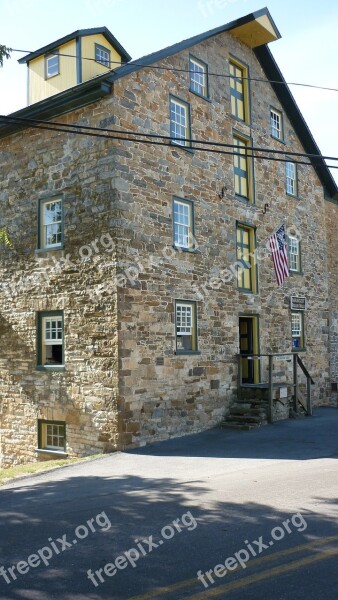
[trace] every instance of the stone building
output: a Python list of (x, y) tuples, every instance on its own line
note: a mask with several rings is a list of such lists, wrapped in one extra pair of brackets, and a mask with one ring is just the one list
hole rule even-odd
[[(312, 397), (318, 405), (334, 401), (338, 372), (338, 279), (335, 229), (338, 193), (336, 185), (267, 45), (281, 37), (267, 9), (262, 10), (133, 62), (107, 29), (80, 30), (25, 57), (33, 87), (29, 106), (11, 115), (0, 124), (0, 227), (6, 227), (14, 248), (0, 246), (0, 352), (1, 466), (59, 456), (80, 456), (143, 444), (219, 425), (239, 394), (239, 354), (285, 353), (275, 368), (289, 373), (291, 352), (301, 356), (315, 383)], [(283, 223), (287, 232), (290, 276), (278, 287), (267, 242)], [(257, 385), (267, 376), (265, 358), (241, 359), (242, 383)], [(98, 67), (81, 79), (81, 65), (91, 55)], [(293, 388), (287, 388), (288, 401)]]

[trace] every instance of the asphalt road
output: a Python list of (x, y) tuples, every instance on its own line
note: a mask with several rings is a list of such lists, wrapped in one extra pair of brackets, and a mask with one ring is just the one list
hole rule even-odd
[(21, 480), (3, 487), (0, 492), (1, 547), (0, 562), (0, 600), (152, 600), (206, 600), (210, 598), (233, 600), (338, 600), (338, 529), (337, 510), (338, 488), (338, 409), (322, 408), (315, 411), (314, 417), (282, 422), (249, 433), (217, 429), (193, 436), (168, 441), (136, 451), (116, 454)]

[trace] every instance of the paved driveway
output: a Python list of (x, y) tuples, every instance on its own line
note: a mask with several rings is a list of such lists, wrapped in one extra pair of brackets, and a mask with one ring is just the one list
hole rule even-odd
[(49, 600), (55, 598), (69, 600), (144, 600), (157, 599), (172, 600), (220, 598), (257, 600), (314, 599), (336, 600), (338, 592), (338, 532), (337, 509), (338, 487), (338, 410), (329, 407), (315, 410), (314, 417), (282, 422), (249, 432), (216, 429), (125, 453), (118, 453), (104, 458), (21, 480), (3, 487), (0, 492), (1, 553), (0, 558), (0, 598), (8, 600)]

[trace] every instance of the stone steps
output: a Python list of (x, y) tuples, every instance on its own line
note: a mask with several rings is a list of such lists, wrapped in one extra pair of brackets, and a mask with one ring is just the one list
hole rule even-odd
[(266, 425), (267, 425), (267, 411), (268, 403), (265, 401), (261, 401), (257, 399), (248, 400), (240, 399), (230, 408), (229, 414), (227, 415), (222, 423), (222, 428), (228, 428), (244, 430), (249, 430)]

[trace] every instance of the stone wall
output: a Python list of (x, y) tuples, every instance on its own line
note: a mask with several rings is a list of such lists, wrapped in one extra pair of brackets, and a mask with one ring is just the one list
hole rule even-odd
[[(330, 391), (329, 356), (329, 312), (325, 204), (321, 185), (311, 166), (299, 165), (299, 198), (285, 195), (285, 164), (255, 159), (255, 204), (247, 204), (234, 196), (232, 155), (188, 151), (175, 146), (153, 146), (46, 131), (25, 130), (0, 141), (0, 223), (7, 226), (16, 250), (0, 249), (0, 316), (1, 320), (0, 383), (3, 464), (28, 461), (36, 456), (37, 418), (66, 420), (68, 452), (71, 456), (107, 451), (198, 431), (218, 424), (237, 394), (238, 317), (246, 314), (259, 316), (260, 352), (291, 352), (290, 295), (307, 296), (305, 362), (316, 382), (314, 396), (316, 403), (327, 403)], [(115, 82), (113, 95), (58, 119), (63, 122), (169, 135), (169, 93), (190, 103), (193, 138), (232, 143), (233, 129), (252, 136), (254, 145), (299, 152), (304, 151), (284, 112), (285, 145), (270, 137), (269, 106), (282, 110), (274, 93), (266, 83), (251, 82), (251, 126), (245, 125), (231, 117), (228, 79), (210, 78), (210, 102), (189, 92), (188, 73), (144, 69)], [(49, 373), (36, 371), (36, 312), (48, 310), (64, 310), (66, 364), (64, 372)], [(268, 238), (285, 220), (287, 228), (296, 228), (302, 239), (303, 274), (291, 276), (281, 289), (277, 286), (270, 256), (264, 251)], [(236, 220), (255, 227), (261, 258), (258, 267), (258, 294), (240, 293), (231, 267), (236, 263)], [(36, 253), (38, 199), (62, 193), (65, 207), (65, 245), (63, 251)], [(210, 72), (228, 72), (229, 51), (250, 66), (250, 77), (264, 78), (263, 71), (251, 51), (228, 33), (214, 37), (190, 50), (208, 64)], [(174, 299), (197, 300), (199, 355), (175, 355)], [(172, 196), (194, 200), (196, 252), (180, 252), (172, 246)], [(190, 52), (184, 51), (163, 62), (168, 66), (186, 70)], [(218, 278), (225, 268), (230, 269), (227, 277)], [(264, 204), (269, 203), (269, 211), (263, 216)]]
[[(25, 462), (37, 457), (37, 419), (66, 420), (68, 456), (80, 456), (113, 449), (117, 446), (118, 423), (117, 412), (117, 321), (115, 277), (116, 269), (115, 245), (110, 233), (110, 209), (113, 196), (107, 165), (112, 169), (111, 147), (76, 137), (26, 130), (1, 141), (0, 148), (1, 179), (0, 186), (1, 223), (7, 225), (15, 250), (1, 248), (0, 265), (0, 330), (1, 340), (0, 355), (1, 439), (2, 463), (4, 467), (13, 462)], [(36, 316), (38, 311), (64, 310), (66, 367), (63, 372), (37, 372)], [(65, 214), (65, 245), (62, 251), (37, 252), (37, 200), (63, 193)]]
[[(136, 444), (199, 430), (217, 424), (237, 394), (238, 317), (244, 314), (259, 315), (261, 352), (291, 352), (291, 324), (289, 297), (294, 295), (307, 297), (307, 310), (305, 315), (306, 347), (303, 358), (315, 381), (314, 399), (317, 404), (329, 401), (328, 306), (327, 254), (323, 191), (317, 176), (310, 166), (298, 165), (299, 197), (293, 198), (285, 194), (285, 163), (255, 160), (255, 206), (234, 197), (232, 156), (198, 152), (190, 153), (180, 148), (134, 146), (126, 144), (128, 154), (120, 156), (119, 165), (123, 174), (124, 186), (117, 195), (117, 204), (124, 214), (119, 223), (121, 236), (127, 240), (123, 254), (139, 273), (136, 281), (120, 288), (118, 297), (120, 401), (124, 427), (124, 442)], [(188, 74), (146, 69), (117, 82), (114, 88), (116, 125), (126, 129), (169, 135), (169, 93), (191, 104), (192, 138), (232, 143), (233, 128), (252, 137), (254, 145), (298, 152), (304, 151), (287, 117), (284, 112), (285, 145), (270, 138), (269, 106), (282, 109), (273, 91), (265, 83), (251, 82), (251, 127), (237, 121), (229, 113), (230, 102), (228, 81), (210, 77), (210, 103), (189, 92)], [(257, 227), (257, 247), (263, 251), (269, 236), (285, 221), (287, 228), (300, 232), (302, 246), (303, 274), (291, 276), (281, 289), (277, 286), (270, 256), (264, 255), (259, 265), (259, 290), (256, 296), (238, 292), (235, 276), (218, 285), (219, 271), (236, 263), (236, 220)], [(203, 43), (190, 51), (208, 63), (210, 72), (227, 72), (230, 52), (250, 66), (250, 77), (265, 78), (251, 51), (228, 33)], [(174, 299), (196, 300), (198, 304), (198, 323), (199, 355), (175, 356)], [(193, 200), (195, 210), (195, 232), (198, 248), (195, 253), (179, 252), (172, 247), (172, 196)], [(171, 68), (186, 69), (190, 52), (184, 51), (164, 63)], [(226, 189), (222, 200), (217, 196), (224, 185)], [(269, 206), (268, 214), (262, 215), (266, 202)]]
[(337, 233), (338, 205), (333, 202), (327, 202), (326, 207), (328, 242), (328, 258), (329, 280), (329, 294), (330, 316), (330, 370), (332, 393), (332, 403), (338, 406), (338, 394), (337, 390), (338, 382), (338, 291), (338, 256)]

